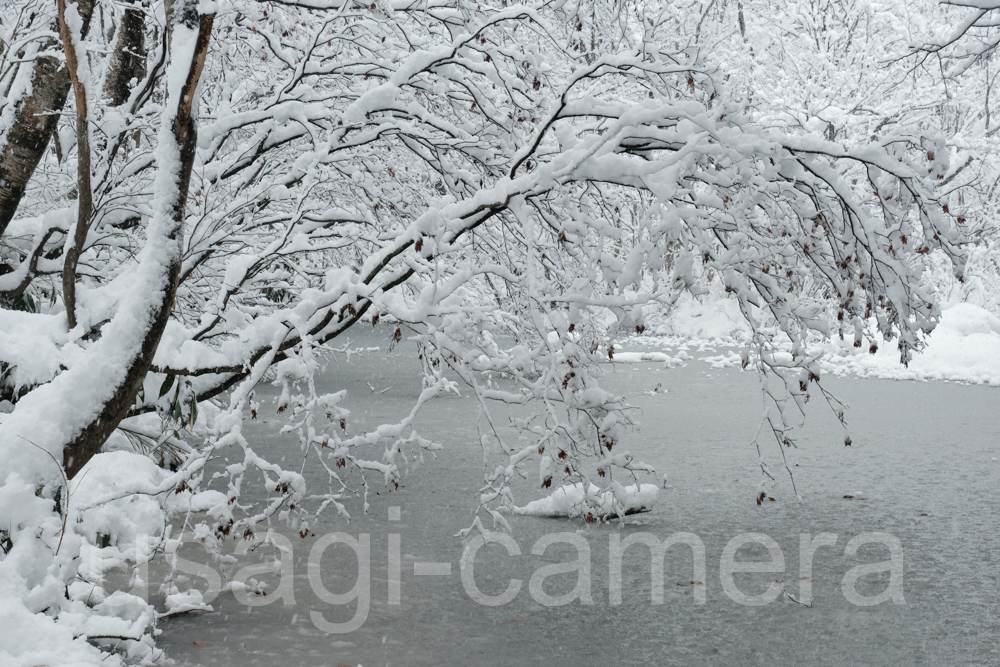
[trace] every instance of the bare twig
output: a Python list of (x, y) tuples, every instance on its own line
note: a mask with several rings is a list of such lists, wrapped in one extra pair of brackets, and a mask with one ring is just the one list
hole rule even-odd
[(783, 590), (783, 595), (792, 601), (800, 605), (810, 608), (813, 606), (811, 603), (806, 603), (798, 599), (794, 596), (788, 593), (787, 591)]
[(58, 556), (66, 528), (66, 524), (69, 506), (69, 490), (68, 481), (63, 468), (56, 459), (50, 452), (27, 439), (19, 435), (19, 437), (48, 455), (55, 463), (62, 477), (64, 484), (64, 505), (62, 515), (63, 519), (59, 542), (54, 555)]

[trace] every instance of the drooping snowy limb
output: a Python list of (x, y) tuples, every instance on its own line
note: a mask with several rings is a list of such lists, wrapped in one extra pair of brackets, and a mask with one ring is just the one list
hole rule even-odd
[(1000, 12), (1000, 4), (990, 0), (942, 0), (942, 5), (969, 9), (963, 18), (954, 25), (946, 37), (932, 42), (913, 45), (914, 49), (928, 56), (946, 57), (952, 63), (945, 74), (954, 77), (962, 75), (976, 62), (992, 54), (1000, 43)]
[(214, 15), (199, 15), (196, 2), (179, 0), (167, 5), (171, 38), (171, 61), (167, 69), (169, 85), (157, 151), (157, 171), (150, 223), (146, 231), (146, 242), (133, 275), (129, 278), (134, 286), (98, 340), (75, 366), (22, 399), (14, 412), (0, 424), (0, 439), (5, 462), (16, 468), (25, 455), (11, 442), (20, 437), (32, 437), (37, 445), (63, 458), (67, 474), (72, 477), (96, 454), (127, 412), (145, 378), (171, 310), (181, 266), (181, 248), (187, 192), (197, 139), (195, 115), (196, 92), (207, 54)]
[[(169, 338), (210, 363), (173, 363), (172, 358), (188, 361), (170, 345), (160, 351), (159, 371), (198, 378), (199, 395), (205, 399), (232, 386), (259, 356), (289, 310), (306, 316), (306, 331), (320, 343), (333, 339), (396, 288), (433, 266), (437, 257), (467, 251), (463, 240), (494, 219), (502, 233), (521, 224), (505, 215), (507, 196), (520, 195), (554, 231), (567, 211), (564, 204), (539, 197), (571, 182), (589, 183), (585, 192), (599, 203), (613, 187), (663, 189), (652, 175), (677, 166), (660, 154), (715, 160), (728, 141), (759, 141), (742, 135), (711, 137), (698, 115), (711, 116), (701, 101), (682, 104), (657, 118), (656, 100), (682, 91), (711, 102), (714, 85), (684, 53), (596, 57), (577, 65), (559, 41), (579, 31), (572, 21), (564, 29), (550, 26), (535, 8), (512, 8), (476, 16), (455, 34), (451, 14), (415, 13), (421, 38), (439, 39), (441, 47), (402, 51), (398, 63), (384, 57), (389, 42), (414, 36), (388, 17), (339, 4), (328, 22), (302, 31), (293, 13), (265, 16), (254, 6), (259, 52), (251, 41), (247, 54), (269, 59), (288, 78), (280, 87), (265, 81), (273, 91), (263, 106), (246, 92), (253, 77), (213, 89), (205, 102), (222, 111), (244, 105), (237, 113), (219, 113), (203, 128), (204, 166), (195, 177), (204, 201), (193, 222), (178, 298), (178, 321), (192, 324)], [(268, 297), (233, 302), (234, 294), (287, 294), (331, 280), (317, 262), (356, 262), (363, 257), (362, 270), (314, 299), (285, 305)], [(441, 179), (432, 185), (458, 199), (460, 224), (437, 225), (435, 215), (455, 213), (437, 205), (427, 214), (412, 216), (410, 202), (433, 204), (421, 182), (430, 170)], [(552, 47), (541, 64), (515, 59), (511, 28), (522, 28)], [(587, 250), (588, 238), (567, 233), (574, 239), (555, 245), (593, 263), (602, 257)], [(695, 207), (706, 226), (698, 241), (703, 245), (717, 244), (716, 214)], [(572, 298), (629, 314), (646, 296), (621, 307), (615, 300), (587, 295)], [(153, 162), (140, 154), (121, 167), (125, 174), (142, 175)], [(637, 111), (610, 92), (639, 100), (654, 95), (653, 106)], [(119, 202), (142, 195), (142, 180), (124, 187)], [(221, 81), (226, 67), (240, 63), (225, 59), (208, 69)], [(350, 202), (348, 210), (324, 213), (326, 200)], [(295, 332), (284, 340), (279, 355), (299, 344)], [(97, 308), (88, 315), (94, 325), (111, 315)], [(699, 176), (708, 188), (719, 187), (716, 176)], [(594, 233), (604, 235), (615, 226), (601, 221)], [(643, 126), (645, 134), (630, 136), (628, 126)], [(637, 157), (641, 168), (614, 158)], [(372, 57), (356, 58), (358, 44)], [(124, 211), (112, 220), (135, 220)], [(509, 188), (500, 178), (515, 173)], [(105, 233), (117, 237), (114, 221)], [(757, 159), (744, 150), (739, 160)], [(129, 205), (142, 220), (141, 206)], [(682, 198), (698, 190), (683, 188)], [(468, 206), (477, 197), (486, 203)]]
[[(808, 276), (812, 270), (810, 264), (814, 265), (822, 260), (823, 267), (829, 270), (826, 275), (837, 276), (842, 273), (846, 273), (848, 281), (860, 281), (872, 288), (868, 292), (882, 292), (896, 280), (901, 279), (905, 282), (908, 278), (907, 272), (902, 269), (903, 264), (884, 252), (887, 238), (893, 231), (878, 232), (882, 221), (876, 218), (883, 213), (882, 209), (877, 209), (875, 218), (867, 210), (859, 207), (852, 194), (836, 191), (838, 179), (835, 173), (825, 170), (822, 165), (811, 159), (809, 155), (828, 153), (827, 158), (845, 161), (868, 162), (887, 167), (890, 172), (903, 180), (904, 184), (910, 180), (917, 180), (915, 171), (905, 166), (901, 167), (894, 161), (888, 161), (877, 155), (852, 155), (844, 152), (840, 147), (826, 143), (820, 143), (803, 146), (792, 144), (789, 148), (767, 143), (766, 137), (750, 134), (745, 136), (731, 134), (727, 136), (720, 132), (718, 137), (705, 131), (688, 135), (672, 136), (667, 140), (650, 141), (650, 137), (643, 137), (642, 144), (628, 136), (619, 136), (614, 133), (608, 134), (608, 141), (613, 139), (621, 141), (621, 153), (627, 155), (630, 151), (648, 156), (652, 153), (656, 146), (675, 147), (683, 145), (681, 140), (690, 144), (685, 151), (677, 151), (693, 155), (697, 154), (702, 150), (714, 159), (730, 150), (723, 147), (731, 144), (737, 146), (737, 158), (742, 162), (754, 160), (756, 155), (766, 155), (770, 161), (784, 150), (783, 166), (791, 175), (785, 174), (781, 177), (788, 183), (798, 183), (811, 196), (795, 199), (793, 190), (782, 191), (781, 186), (771, 186), (771, 191), (764, 190), (764, 195), (780, 203), (781, 198), (789, 198), (784, 207), (777, 205), (770, 210), (772, 217), (771, 222), (793, 223), (759, 229), (749, 228), (753, 235), (738, 238), (748, 238), (753, 241), (759, 241), (762, 247), (767, 248), (774, 243), (774, 236), (781, 238), (791, 237), (785, 242), (779, 243), (780, 252), (774, 258), (777, 264), (772, 267), (762, 260), (746, 268), (753, 271), (754, 281), (750, 294), (755, 306), (761, 303), (759, 296), (754, 296), (753, 290), (763, 291), (764, 303), (771, 304), (771, 308), (778, 309), (778, 314), (784, 313), (784, 324), (794, 327), (797, 318), (805, 318), (808, 324), (819, 326), (822, 321), (819, 311), (811, 307), (796, 310), (794, 306), (787, 306), (788, 297), (782, 295), (787, 293), (787, 289), (780, 284), (785, 276), (770, 276), (770, 269), (788, 264), (788, 259), (781, 254), (789, 250), (793, 253), (791, 257), (805, 257), (809, 258), (804, 267), (799, 265), (797, 260), (790, 266)], [(690, 200), (683, 197), (674, 197), (669, 203), (674, 206), (678, 201), (691, 211), (683, 217), (701, 218), (704, 228), (693, 230), (705, 235), (698, 238), (698, 247), (704, 247), (708, 256), (706, 262), (718, 254), (720, 240), (739, 227), (729, 228), (716, 217), (719, 208), (724, 208), (727, 202), (723, 201), (720, 207), (718, 199), (730, 198), (730, 195), (723, 195), (706, 206), (692, 206)], [(811, 250), (808, 236), (804, 240), (800, 233), (811, 230), (810, 235), (819, 229), (815, 220), (820, 209), (817, 204), (826, 206), (830, 211), (831, 219), (838, 222), (838, 226), (834, 231), (840, 230), (843, 235), (841, 243), (851, 239), (855, 229), (863, 235), (853, 240), (858, 247), (857, 260), (851, 259), (853, 253), (847, 253), (835, 243), (831, 243), (825, 255), (823, 234), (812, 234), (819, 237), (813, 240)], [(602, 173), (602, 180), (618, 186), (634, 185), (637, 180), (633, 171), (620, 165), (605, 169), (603, 165), (585, 173), (588, 182), (593, 183), (597, 181), (591, 174), (597, 172)], [(380, 257), (376, 255), (377, 264), (384, 270), (392, 266), (391, 262), (387, 263), (382, 257), (388, 256), (392, 258), (401, 257), (409, 260), (410, 255), (402, 255), (401, 245), (404, 249), (413, 243), (412, 236), (408, 238), (404, 235), (401, 240), (397, 236), (394, 246)], [(568, 243), (569, 236), (566, 241), (557, 242), (565, 244), (561, 249), (553, 252), (553, 256), (560, 256), (567, 250), (585, 258), (592, 254), (591, 259), (599, 263), (602, 258), (600, 253), (595, 254), (588, 250), (586, 242), (582, 249)], [(569, 300), (588, 305), (601, 305), (615, 307), (617, 298), (596, 298), (589, 293)], [(710, 186), (727, 187), (734, 192), (733, 200), (739, 193), (734, 186), (741, 183), (740, 179), (736, 179), (730, 183), (720, 181), (718, 175), (712, 175), (710, 180), (702, 174), (691, 178), (705, 179)], [(867, 263), (875, 265), (878, 271), (866, 280), (864, 270), (845, 271), (853, 260), (861, 264)], [(725, 257), (727, 249), (723, 243), (721, 259), (714, 264), (721, 272), (730, 268), (734, 257)], [(898, 319), (894, 309), (895, 293), (886, 310), (889, 314), (884, 320), (887, 326), (893, 326)], [(332, 296), (327, 303), (336, 302), (342, 315), (351, 324), (350, 307), (351, 303), (337, 303)], [(422, 320), (427, 314), (417, 314), (388, 311), (408, 321)], [(677, 123), (692, 111), (688, 109), (672, 110), (670, 115), (673, 123)], [(809, 204), (809, 211), (805, 219), (810, 221), (803, 230), (801, 210), (796, 212), (793, 205)], [(662, 164), (645, 165), (641, 163), (643, 170), (655, 174), (663, 170)], [(403, 274), (413, 277), (417, 270), (410, 259), (403, 269)], [(495, 274), (504, 281), (516, 283), (520, 281), (517, 277), (512, 278), (498, 269)], [(938, 220), (941, 216), (928, 209), (926, 213), (928, 223)], [(597, 149), (585, 148), (577, 155), (585, 155), (589, 161), (591, 153), (600, 153)], [(355, 315), (362, 313), (370, 301), (366, 298), (361, 300), (364, 305), (355, 309)], [(598, 236), (613, 228), (609, 225), (602, 225), (597, 228)], [(832, 287), (843, 289), (844, 294), (850, 292), (850, 285), (836, 284)], [(921, 201), (932, 201), (932, 197), (928, 200), (927, 192), (917, 192)], [(566, 230), (555, 226), (553, 230), (566, 236)], [(557, 211), (548, 220), (559, 219), (561, 213)], [(737, 199), (732, 208), (737, 211), (741, 210)], [(449, 250), (447, 245), (437, 242), (437, 247)], [(908, 302), (905, 298), (897, 304), (906, 307)], [(635, 118), (629, 118), (623, 125), (636, 122)], [(652, 190), (658, 185), (650, 176)], [(789, 232), (795, 231), (798, 226), (800, 232), (792, 237)], [(499, 219), (504, 217), (498, 213), (490, 218)], [(314, 334), (322, 334), (322, 329), (313, 329)], [(620, 110), (620, 106), (608, 105), (608, 108)], [(849, 304), (854, 310), (858, 310), (857, 304)], [(902, 247), (906, 245), (901, 237), (899, 241)], [(425, 253), (427, 259), (432, 259), (433, 255)], [(864, 285), (858, 291), (859, 295), (863, 293)], [(438, 293), (445, 296), (449, 292), (442, 291)], [(336, 328), (333, 332), (338, 333), (343, 329)], [(319, 322), (326, 322), (328, 318), (324, 317)], [(203, 369), (196, 369), (192, 373), (198, 373)], [(929, 241), (934, 243), (932, 232)], [(425, 220), (420, 220), (418, 224), (425, 224)], [(645, 183), (640, 181), (639, 185), (645, 187)], [(566, 179), (571, 182), (576, 176)], [(236, 364), (230, 367), (235, 372)], [(698, 141), (703, 142), (703, 146), (698, 145)], [(435, 265), (435, 270), (440, 270), (439, 266)], [(738, 154), (740, 150), (744, 151), (743, 155)], [(345, 288), (341, 286), (340, 291), (344, 292)], [(601, 116), (606, 120), (610, 116)], [(511, 221), (507, 224), (513, 224), (517, 221)], [(836, 204), (832, 209), (829, 204)], [(584, 235), (583, 240), (590, 240)], [(684, 194), (690, 196), (690, 191)], [(874, 246), (874, 251), (868, 250)], [(481, 191), (480, 196), (486, 194)], [(874, 236), (874, 240), (867, 237)], [(878, 269), (882, 264), (886, 266)], [(580, 240), (574, 237), (574, 241)]]

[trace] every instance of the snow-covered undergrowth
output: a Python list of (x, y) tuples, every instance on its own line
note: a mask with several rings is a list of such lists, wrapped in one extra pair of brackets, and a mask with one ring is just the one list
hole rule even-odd
[[(68, 495), (64, 487), (39, 490), (17, 472), (10, 472), (0, 488), (0, 522), (6, 555), (0, 562), (0, 665), (7, 667), (34, 667), (38, 665), (95, 665), (152, 664), (162, 660), (162, 652), (155, 649), (153, 640), (156, 612), (142, 597), (121, 590), (107, 594), (102, 585), (108, 572), (148, 560), (164, 532), (163, 498), (134, 494), (116, 498), (116, 488), (126, 482), (132, 488), (140, 481), (154, 485), (167, 474), (149, 458), (131, 452), (110, 452), (94, 457), (77, 480), (70, 483)], [(114, 648), (114, 653), (102, 652), (94, 643)], [(134, 574), (132, 584), (142, 583)], [(53, 514), (53, 502), (61, 510)]]
[(638, 513), (651, 511), (656, 502), (658, 491), (657, 485), (647, 483), (638, 485), (625, 486), (615, 483), (610, 490), (602, 490), (595, 485), (590, 484), (585, 494), (583, 482), (560, 486), (547, 497), (530, 502), (523, 507), (514, 508), (515, 514), (548, 517), (585, 517), (589, 521), (596, 519), (608, 519)]
[[(163, 652), (155, 648), (156, 619), (166, 614), (212, 609), (202, 603), (199, 590), (179, 590), (172, 581), (159, 586), (166, 604), (160, 613), (148, 601), (148, 592), (155, 589), (144, 566), (159, 552), (171, 553), (181, 541), (171, 534), (169, 517), (195, 512), (208, 512), (227, 507), (227, 497), (216, 491), (193, 492), (189, 489), (178, 492), (171, 486), (171, 472), (160, 467), (150, 456), (120, 449), (97, 454), (68, 485), (65, 481), (40, 489), (17, 471), (8, 473), (0, 489), (0, 548), (5, 552), (0, 564), (0, 665), (7, 667), (35, 667), (41, 665), (144, 665), (163, 664)], [(117, 591), (108, 578), (116, 574), (128, 582)]]

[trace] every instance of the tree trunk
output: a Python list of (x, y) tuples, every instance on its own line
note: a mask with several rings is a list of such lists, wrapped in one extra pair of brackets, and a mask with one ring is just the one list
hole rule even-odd
[(80, 58), (87, 59), (87, 53), (78, 54), (71, 30), (66, 20), (67, 4), (66, 0), (57, 0), (59, 25), (66, 61), (75, 95), (78, 166), (77, 191), (78, 214), (75, 229), (67, 243), (62, 277), (63, 287), (63, 296), (69, 329), (74, 329), (77, 323), (75, 294), (76, 272), (79, 258), (83, 251), (90, 226), (93, 209), (93, 198), (91, 182), (91, 157), (87, 93), (84, 82), (79, 77)]
[(118, 28), (116, 45), (110, 60), (103, 93), (111, 106), (116, 107), (125, 103), (131, 94), (131, 80), (141, 81), (146, 73), (145, 25), (143, 12), (134, 6), (134, 1), (133, 6), (126, 8), (122, 21)]
[[(0, 469), (42, 469), (45, 457), (25, 440), (62, 459), (67, 477), (74, 477), (99, 450), (131, 407), (149, 369), (172, 309), (182, 262), (183, 225), (188, 190), (197, 144), (197, 129), (194, 111), (196, 92), (208, 51), (214, 15), (199, 15), (196, 0), (177, 0), (167, 3), (167, 27), (179, 24), (198, 34), (193, 52), (187, 44), (169, 44), (172, 57), (165, 80), (184, 82), (179, 90), (168, 89), (160, 130), (151, 218), (137, 268), (131, 279), (132, 288), (98, 340), (68, 370), (24, 396), (0, 425)], [(177, 39), (185, 40), (189, 32), (185, 31)]]
[[(84, 427), (64, 448), (64, 466), (68, 477), (73, 477), (101, 448), (131, 407), (149, 369), (171, 312), (182, 264), (181, 246), (187, 196), (197, 145), (197, 125), (193, 114), (196, 92), (207, 54), (215, 15), (198, 15), (195, 0), (182, 0), (173, 2), (167, 1), (168, 29), (179, 23), (198, 32), (198, 40), (190, 63), (171, 63), (171, 69), (186, 67), (185, 83), (180, 91), (167, 91), (170, 96), (166, 113), (172, 116), (169, 132), (163, 132), (159, 149), (161, 156), (173, 154), (180, 158), (177, 164), (167, 158), (158, 167), (153, 217), (142, 260), (159, 265), (164, 284), (160, 294), (149, 294), (151, 310), (140, 348), (128, 361), (125, 376), (104, 406), (99, 416)], [(163, 242), (165, 253), (156, 252), (157, 242)]]
[[(7, 103), (17, 105), (14, 123), (6, 136), (0, 137), (0, 224), (1, 236), (15, 214), (30, 179), (45, 152), (58, 121), (58, 114), (63, 108), (71, 87), (69, 70), (55, 56), (43, 56), (29, 64), (31, 81), (30, 91), (19, 100), (12, 100)], [(83, 21), (82, 35), (86, 36), (95, 4), (94, 0), (78, 0), (78, 11)], [(60, 49), (59, 41), (49, 37), (39, 48), (39, 52), (49, 52)], [(53, 33), (58, 33), (59, 27), (57, 23), (50, 28)]]

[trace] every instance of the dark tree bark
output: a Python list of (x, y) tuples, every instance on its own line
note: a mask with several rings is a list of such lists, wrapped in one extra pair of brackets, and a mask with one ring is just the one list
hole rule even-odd
[[(46, 150), (58, 122), (58, 115), (64, 105), (70, 90), (71, 82), (69, 71), (56, 56), (43, 56), (32, 62), (31, 93), (18, 100), (9, 102), (17, 105), (14, 124), (0, 148), (0, 236), (4, 232), (15, 214), (30, 179)], [(79, 0), (77, 7), (83, 22), (82, 34), (86, 37), (95, 4), (94, 0)], [(41, 46), (40, 51), (58, 50), (61, 44), (52, 37)], [(59, 27), (57, 23), (51, 27), (52, 33), (58, 33)]]
[(145, 25), (143, 12), (134, 5), (126, 9), (118, 30), (115, 49), (111, 57), (103, 93), (111, 106), (116, 107), (126, 103), (131, 92), (130, 82), (134, 79), (140, 83), (145, 76), (146, 68)]

